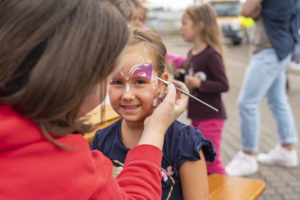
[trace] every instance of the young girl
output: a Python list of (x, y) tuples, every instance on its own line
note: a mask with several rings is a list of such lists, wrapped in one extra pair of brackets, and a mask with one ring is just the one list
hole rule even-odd
[[(167, 80), (169, 76), (164, 71), (166, 50), (160, 38), (152, 32), (138, 29), (134, 29), (132, 33), (125, 51), (125, 61), (123, 71), (113, 79), (110, 84), (109, 93), (110, 101), (113, 108), (121, 117), (122, 119), (108, 127), (97, 132), (92, 145), (92, 149), (98, 149), (111, 159), (114, 165), (114, 175), (117, 176), (124, 166), (124, 161), (129, 150), (135, 147), (142, 136), (145, 120), (155, 109), (164, 95), (165, 84), (158, 80), (157, 77)], [(168, 129), (165, 136), (165, 141), (163, 145), (163, 158), (161, 166), (162, 180), (162, 199), (201, 199), (208, 196), (207, 174), (205, 160), (213, 161), (214, 157), (214, 153), (211, 143), (203, 137), (197, 129), (191, 126), (187, 126), (177, 121), (175, 121)], [(169, 113), (165, 113), (162, 115), (169, 115)]]
[[(176, 90), (172, 84), (168, 89), (168, 93), (164, 100), (152, 114), (145, 127), (142, 137), (138, 142), (138, 146), (134, 148), (128, 153), (123, 172), (116, 179), (112, 177), (113, 164), (100, 151), (91, 151), (86, 140), (79, 134), (68, 134), (78, 132), (85, 132), (86, 124), (78, 119), (97, 105), (103, 100), (106, 93), (106, 83), (121, 70), (122, 52), (129, 36), (128, 26), (123, 18), (111, 2), (106, 0), (21, 0), (0, 0), (0, 163), (0, 199), (54, 199), (59, 200), (70, 199), (74, 200), (99, 199), (159, 199), (161, 195), (161, 177), (160, 166), (162, 155), (161, 149), (165, 131), (184, 109), (187, 102), (187, 97), (182, 95), (176, 96)], [(176, 85), (182, 89), (187, 90), (181, 83)], [(168, 113), (167, 117), (162, 115)]]
[(221, 174), (226, 174), (226, 172), (220, 156), (220, 145), (222, 136), (222, 132), (226, 115), (225, 109), (221, 97), (221, 93), (228, 91), (229, 87), (227, 78), (225, 72), (222, 56), (223, 52), (222, 45), (222, 37), (216, 19), (216, 14), (210, 4), (203, 4), (198, 6), (190, 7), (186, 9), (182, 17), (182, 26), (180, 29), (180, 33), (185, 41), (193, 44), (192, 48), (188, 53), (187, 59), (185, 62), (185, 82), (191, 92), (191, 94), (208, 103), (218, 109), (220, 111), (217, 112), (206, 106), (190, 98), (188, 105), (188, 116), (192, 121), (192, 125), (198, 128), (204, 135), (208, 139), (212, 141), (215, 150), (217, 154), (215, 161), (212, 163), (207, 163), (208, 174), (216, 173)]

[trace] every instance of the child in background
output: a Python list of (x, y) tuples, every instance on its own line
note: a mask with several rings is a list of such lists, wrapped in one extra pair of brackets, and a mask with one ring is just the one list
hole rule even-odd
[(132, 27), (144, 29), (144, 30), (148, 30), (149, 29), (146, 25), (145, 27), (145, 23), (147, 16), (147, 9), (137, 0), (131, 0), (132, 3), (134, 7), (131, 21), (129, 23), (130, 26)]
[[(133, 12), (133, 16), (129, 24), (131, 27), (140, 28), (144, 30), (150, 30), (145, 24), (145, 23), (147, 16), (147, 9), (137, 0), (131, 0), (134, 6)], [(178, 55), (174, 53), (167, 52), (166, 57), (167, 61), (166, 66), (168, 70), (168, 71), (172, 72), (181, 67), (183, 62), (186, 58), (185, 56)]]
[(226, 174), (226, 172), (220, 156), (220, 147), (222, 136), (222, 132), (226, 116), (224, 105), (220, 93), (228, 91), (229, 87), (222, 58), (223, 53), (222, 42), (222, 36), (216, 20), (216, 14), (210, 4), (202, 4), (202, 5), (190, 7), (186, 9), (182, 17), (182, 25), (180, 29), (180, 33), (185, 41), (190, 43), (194, 46), (192, 48), (188, 53), (187, 59), (185, 62), (185, 76), (181, 76), (181, 80), (185, 79), (185, 83), (190, 90), (191, 94), (208, 103), (218, 109), (219, 113), (206, 106), (190, 98), (188, 105), (188, 116), (192, 121), (192, 125), (196, 127), (204, 134), (205, 138), (211, 140), (217, 153), (216, 160), (212, 163), (207, 163), (208, 174), (218, 173), (219, 174)]
[[(97, 131), (92, 145), (92, 149), (98, 149), (111, 159), (114, 165), (114, 175), (116, 176), (122, 170), (127, 153), (130, 149), (135, 147), (142, 136), (145, 120), (154, 110), (164, 96), (164, 92), (166, 85), (153, 76), (159, 77), (165, 80), (168, 80), (168, 75), (164, 70), (166, 49), (160, 38), (154, 32), (138, 29), (134, 29), (125, 50), (125, 61), (123, 71), (113, 79), (110, 84), (109, 93), (110, 101), (113, 108), (122, 118), (110, 126), (104, 129)], [(208, 190), (206, 164), (205, 160), (213, 161), (215, 154), (211, 143), (203, 137), (199, 130), (191, 126), (187, 126), (177, 121), (175, 121), (167, 130), (163, 147), (163, 157), (161, 166), (162, 178), (162, 199), (201, 199), (208, 196)]]

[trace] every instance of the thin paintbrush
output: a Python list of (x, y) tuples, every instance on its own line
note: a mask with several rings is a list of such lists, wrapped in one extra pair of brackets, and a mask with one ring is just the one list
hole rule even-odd
[[(203, 101), (190, 94), (175, 86), (176, 89), (182, 93), (192, 98), (201, 103), (214, 110), (217, 112), (219, 111), (219, 110), (210, 105)], [(152, 77), (159, 80), (168, 85), (170, 84), (169, 82), (156, 76), (152, 75)]]

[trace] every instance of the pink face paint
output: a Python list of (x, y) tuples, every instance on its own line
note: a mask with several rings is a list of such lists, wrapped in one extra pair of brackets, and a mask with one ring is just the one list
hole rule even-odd
[[(125, 85), (125, 89), (127, 93), (128, 92), (131, 90), (131, 79), (136, 79), (141, 78), (146, 81), (151, 82), (152, 80), (152, 64), (146, 63), (148, 64), (140, 64), (134, 65), (131, 69), (129, 73), (129, 76), (125, 76), (123, 72), (121, 72), (114, 77), (114, 80), (123, 80)], [(157, 85), (157, 80), (155, 80), (153, 84), (152, 82), (152, 87), (155, 89)]]
[(122, 71), (121, 72), (117, 74), (114, 78), (115, 79), (120, 79), (124, 77), (124, 75)]
[(130, 77), (140, 77), (144, 78), (150, 82), (152, 78), (152, 64), (141, 64), (143, 65), (138, 64), (138, 65), (133, 66), (130, 71)]

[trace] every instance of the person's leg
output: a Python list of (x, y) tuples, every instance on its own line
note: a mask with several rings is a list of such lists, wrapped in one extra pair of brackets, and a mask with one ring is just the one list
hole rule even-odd
[(221, 158), (221, 148), (222, 132), (224, 125), (224, 120), (218, 119), (212, 119), (208, 120), (204, 120), (202, 121), (196, 120), (192, 120), (192, 125), (199, 129), (206, 139), (210, 140), (213, 144), (214, 149), (216, 153), (216, 156), (214, 162), (207, 162), (207, 170), (208, 174), (222, 174), (227, 175), (224, 165)]
[(254, 153), (258, 151), (259, 127), (259, 105), (262, 99), (272, 85), (278, 73), (278, 71), (274, 65), (277, 60), (276, 55), (273, 55), (274, 49), (265, 49), (256, 54), (254, 54), (251, 58), (250, 64), (246, 72), (242, 88), (239, 95), (238, 104), (239, 108), (240, 120), (242, 147), (245, 152), (250, 153)]
[(278, 67), (284, 69), (278, 76), (268, 91), (266, 96), (268, 105), (272, 112), (275, 119), (278, 133), (279, 137), (280, 143), (288, 147), (289, 144), (293, 144), (297, 142), (297, 133), (295, 124), (293, 116), (291, 109), (289, 105), (288, 99), (285, 88), (286, 80), (286, 71), (289, 65), (290, 61), (290, 56), (278, 63)]
[(241, 135), (242, 145), (242, 151), (240, 151), (226, 167), (227, 174), (234, 176), (238, 176), (249, 175), (256, 172), (258, 168), (256, 157), (254, 155), (258, 150), (259, 126), (259, 105), (262, 99), (267, 93), (274, 83), (275, 80), (280, 72), (281, 74), (282, 69), (278, 68), (278, 60), (276, 55), (274, 49), (265, 49), (254, 55), (251, 58), (250, 64), (246, 72), (246, 74), (241, 91), (239, 97), (238, 101), (240, 116)]
[(290, 57), (289, 57), (278, 63), (278, 67), (284, 69), (278, 76), (267, 93), (267, 102), (270, 109), (271, 109), (276, 122), (277, 130), (279, 138), (281, 144), (277, 146), (268, 153), (266, 154), (262, 153), (257, 156), (257, 160), (262, 163), (267, 164), (284, 166), (289, 167), (293, 167), (298, 165), (298, 159), (296, 150), (294, 150), (293, 144), (297, 142), (297, 133), (295, 124), (291, 109), (289, 105), (288, 100), (285, 89), (286, 77), (286, 70), (290, 61)]

